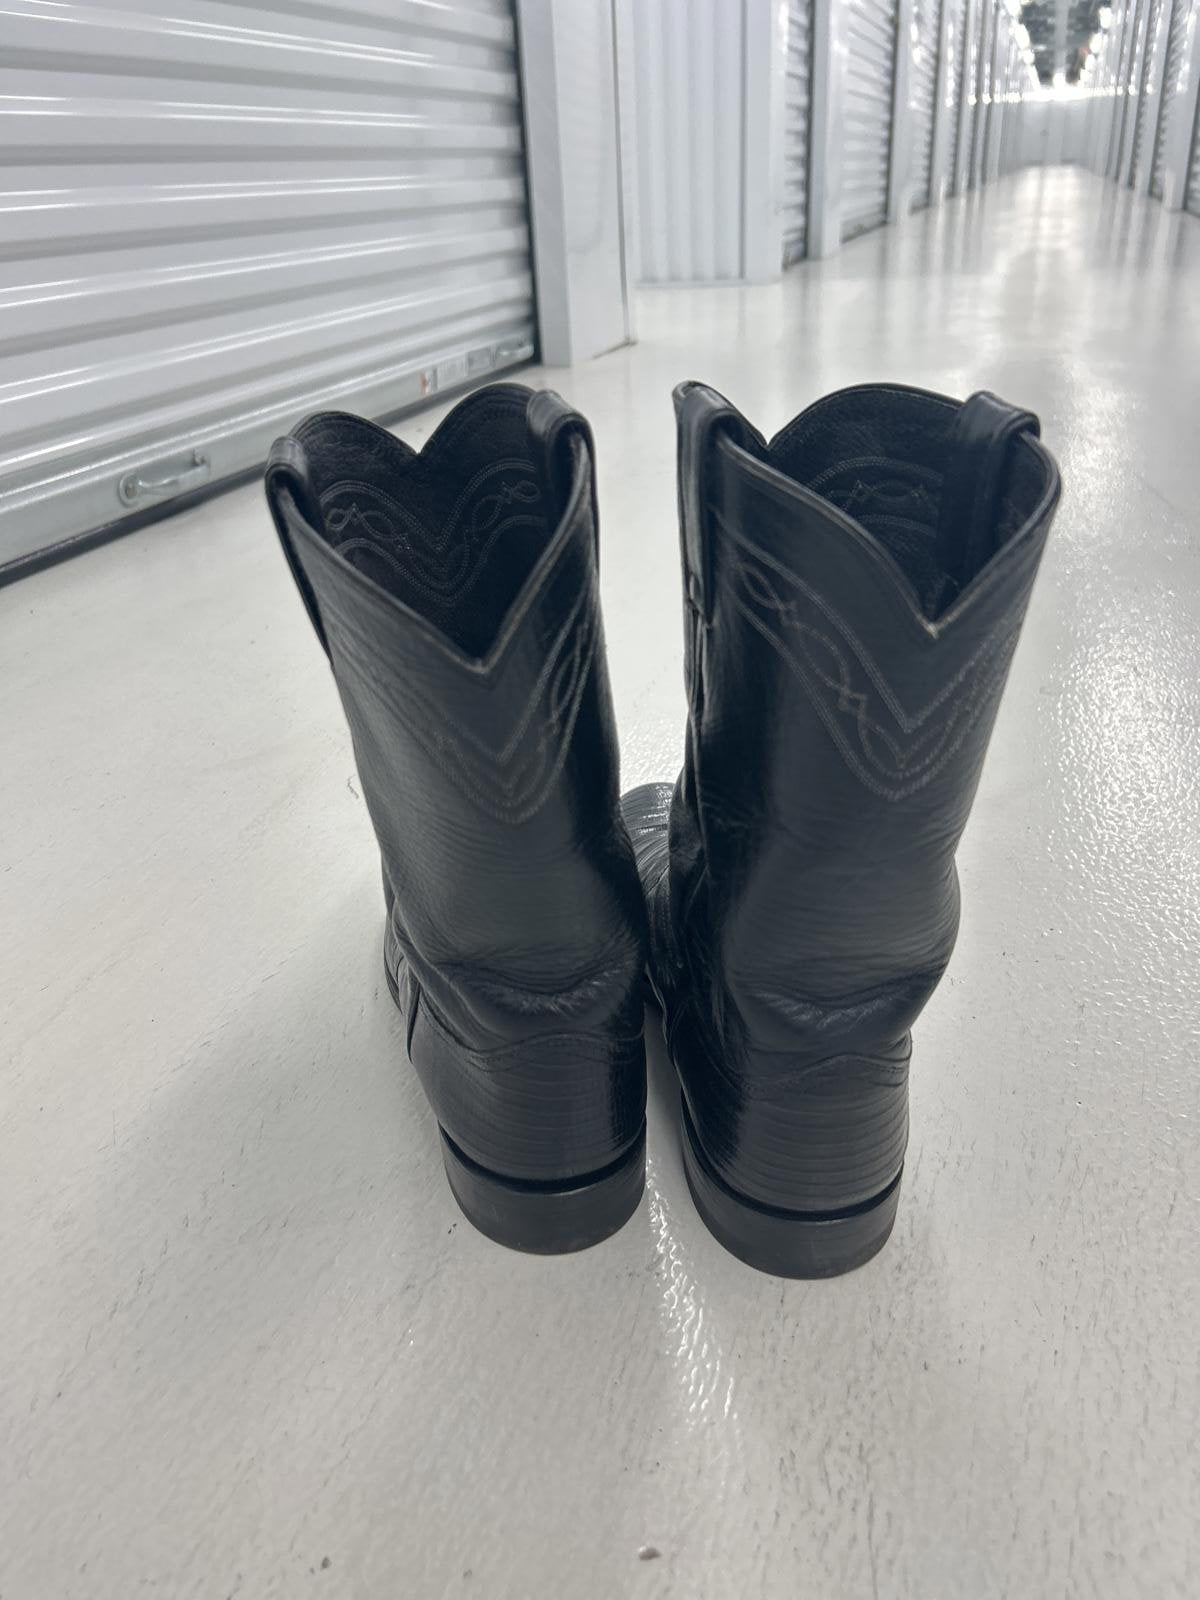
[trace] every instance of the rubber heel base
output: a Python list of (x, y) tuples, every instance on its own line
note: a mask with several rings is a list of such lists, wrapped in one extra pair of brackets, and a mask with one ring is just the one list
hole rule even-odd
[(495, 1174), (476, 1163), (441, 1129), (444, 1164), (451, 1190), (463, 1213), (480, 1232), (508, 1248), (536, 1254), (562, 1254), (584, 1249), (614, 1234), (635, 1212), (644, 1188), (645, 1158), (645, 1124), (635, 1142), (616, 1162), (600, 1171), (560, 1184), (525, 1182)]
[(793, 1212), (761, 1205), (731, 1189), (713, 1167), (700, 1147), (685, 1104), (682, 1108), (682, 1142), (685, 1171), (693, 1199), (707, 1228), (728, 1251), (757, 1270), (788, 1278), (817, 1279), (845, 1274), (868, 1261), (884, 1246), (892, 1230), (898, 1207), (901, 1171), (884, 1192), (861, 1205), (830, 1213)]

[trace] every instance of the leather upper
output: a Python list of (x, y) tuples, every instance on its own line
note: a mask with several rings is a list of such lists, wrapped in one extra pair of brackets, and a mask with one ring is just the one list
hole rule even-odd
[(548, 1181), (601, 1168), (637, 1138), (644, 1115), (644, 1071), (638, 979), (646, 954), (644, 910), (629, 842), (619, 816), (617, 749), (598, 604), (593, 449), (586, 424), (554, 395), (504, 383), (470, 396), (451, 413), (419, 455), (373, 424), (335, 414), (311, 417), (275, 448), (266, 483), (284, 551), (331, 663), (350, 729), (366, 802), (381, 850), (388, 912), (386, 960), (407, 1019), (410, 1053), (441, 1124), (471, 1159), (508, 1176)]
[[(983, 395), (967, 403), (887, 384), (844, 391), (818, 402), (768, 443), (721, 396), (697, 384), (676, 391), (689, 726), (684, 767), (667, 810), (661, 788), (626, 797), (626, 812), (651, 904), (655, 978), (693, 1123), (709, 1156), (732, 1186), (767, 1203), (799, 1208), (862, 1203), (898, 1172), (906, 1129), (903, 1094), (891, 1095), (873, 1155), (844, 1180), (798, 1172), (787, 1131), (793, 1118), (797, 1137), (852, 1083), (903, 1082), (910, 1026), (944, 971), (957, 934), (958, 892), (954, 860), (1060, 487), (1056, 467), (1036, 438), (1036, 419)], [(833, 1133), (814, 1164), (837, 1167)]]

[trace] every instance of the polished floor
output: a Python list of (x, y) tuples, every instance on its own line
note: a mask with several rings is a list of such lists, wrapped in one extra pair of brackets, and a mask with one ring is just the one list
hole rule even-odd
[(1039, 410), (1066, 492), (961, 857), (965, 918), (954, 966), (917, 1029), (911, 1146), (897, 1231), (883, 1256), (843, 1280), (805, 1285), (757, 1275), (720, 1251), (692, 1212), (673, 1135), (671, 1086), (656, 1056), (646, 1200), (624, 1232), (584, 1256), (550, 1261), (503, 1253), (459, 1220), (381, 972), (378, 868), (334, 688), (276, 549), (259, 489), (251, 486), (0, 592), (2, 1031), (0, 1186), (0, 1595), (9, 1600), (326, 1596), (504, 1600), (879, 1600), (1171, 1600), (1200, 1594), (1200, 421), (1200, 224), (1061, 168), (1026, 174), (867, 238), (769, 288), (653, 292), (640, 301), (640, 344), (549, 379), (593, 418), (600, 450), (604, 601), (627, 784), (675, 771), (683, 712), (669, 388), (692, 375), (716, 384), (768, 430), (831, 387), (883, 377), (959, 394), (983, 386)]

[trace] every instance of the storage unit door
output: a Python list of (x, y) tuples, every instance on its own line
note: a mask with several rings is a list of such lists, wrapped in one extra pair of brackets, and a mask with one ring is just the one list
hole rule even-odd
[(1003, 96), (1006, 65), (1008, 14), (1005, 8), (997, 7), (992, 20), (992, 40), (990, 57), (989, 102), (985, 109), (983, 165), (983, 183), (991, 182), (999, 174), (999, 151), (1005, 112)]
[(1017, 103), (1010, 98), (1014, 91), (1016, 80), (1014, 65), (1015, 47), (1010, 38), (1006, 44), (1003, 80), (1001, 85), (1002, 103), (1000, 109), (1002, 114), (998, 158), (998, 173), (1005, 176), (1012, 168), (1012, 147), (1018, 131)]
[(849, 0), (847, 23), (847, 48), (842, 185), (841, 238), (848, 239), (886, 221), (891, 139), (897, 20), (895, 5), (888, 0)]
[(1150, 181), (1150, 194), (1161, 200), (1163, 193), (1165, 154), (1165, 134), (1171, 112), (1171, 101), (1176, 92), (1184, 55), (1190, 9), (1189, 0), (1174, 0), (1171, 11), (1164, 65)]
[(1099, 49), (1099, 66), (1096, 83), (1100, 92), (1093, 103), (1094, 124), (1090, 156), (1091, 170), (1103, 177), (1109, 162), (1109, 142), (1112, 137), (1112, 119), (1114, 115), (1114, 102), (1112, 90), (1117, 79), (1117, 28), (1114, 24), (1106, 33)]
[(1126, 184), (1130, 182), (1133, 165), (1133, 152), (1144, 101), (1144, 79), (1147, 36), (1151, 10), (1151, 0), (1139, 0), (1136, 13), (1128, 70), (1119, 163), (1116, 173), (1117, 181)]
[(262, 0), (254, 5), (225, 0), (5, 1), (0, 23), (0, 137), (5, 153), (0, 205), (0, 565), (261, 464), (272, 440), (311, 408), (336, 407), (383, 415), (532, 355), (534, 324), (520, 103), (511, 0)]
[(1200, 112), (1198, 112), (1197, 121), (1193, 131), (1189, 168), (1189, 173), (1184, 202), (1185, 209), (1194, 215), (1200, 216)]
[(1150, 0), (1146, 27), (1141, 49), (1140, 73), (1137, 81), (1138, 95), (1134, 110), (1134, 125), (1131, 158), (1129, 168), (1129, 181), (1131, 185), (1136, 183), (1146, 151), (1149, 118), (1148, 108), (1154, 89), (1152, 75), (1155, 39), (1160, 22), (1161, 0)]
[(1122, 32), (1122, 50), (1117, 82), (1119, 87), (1117, 104), (1115, 136), (1110, 154), (1109, 175), (1119, 182), (1124, 169), (1127, 156), (1131, 117), (1131, 103), (1135, 96), (1135, 58), (1137, 54), (1143, 0), (1129, 0)]
[(975, 47), (972, 37), (968, 35), (968, 10), (966, 0), (956, 4), (954, 0), (947, 0), (951, 4), (955, 36), (953, 142), (951, 154), (951, 192), (956, 195), (965, 192), (969, 184), (967, 172), (968, 164), (962, 155), (963, 120), (969, 113), (966, 109), (973, 91), (975, 63)]
[(930, 204), (938, 62), (941, 0), (914, 0), (910, 102), (913, 121), (914, 172), (915, 188), (913, 209), (919, 209)]
[(970, 165), (972, 186), (981, 187), (986, 180), (984, 156), (986, 140), (986, 124), (991, 94), (992, 60), (995, 45), (994, 30), (995, 12), (988, 0), (980, 6), (978, 55), (976, 69), (976, 97), (972, 122)]
[(944, 0), (947, 10), (945, 41), (946, 59), (941, 77), (941, 113), (945, 120), (946, 131), (943, 136), (946, 146), (943, 162), (947, 195), (954, 192), (957, 140), (961, 107), (962, 49), (961, 37), (963, 14), (961, 0)]
[(809, 136), (811, 92), (812, 36), (812, 0), (789, 0), (787, 18), (787, 42), (785, 68), (783, 243), (783, 264), (787, 265), (805, 255), (807, 235)]

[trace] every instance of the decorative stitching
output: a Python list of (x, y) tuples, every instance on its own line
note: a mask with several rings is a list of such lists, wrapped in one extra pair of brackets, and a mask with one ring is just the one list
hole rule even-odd
[[(838, 480), (851, 479), (851, 494), (866, 497), (878, 492), (886, 499), (889, 494), (903, 495), (915, 491), (927, 501), (930, 510), (935, 514), (943, 476), (933, 469), (912, 461), (903, 461), (880, 455), (867, 455), (837, 462), (805, 481), (808, 488), (826, 498), (833, 498), (831, 491)], [(872, 475), (871, 482), (864, 478), (864, 472)]]
[[(542, 494), (524, 458), (510, 458), (490, 463), (465, 484), (441, 529), (432, 532), (389, 493), (358, 479), (342, 479), (321, 494), (321, 508), (332, 547), (343, 555), (368, 552), (444, 607), (457, 603), (475, 582), (499, 537), (511, 527), (540, 525), (545, 517), (526, 509), (540, 503)], [(502, 473), (509, 477), (487, 495), (478, 492)], [(403, 545), (404, 559), (399, 559), (393, 546)]]
[(401, 725), (456, 790), (497, 821), (511, 825), (528, 821), (543, 806), (565, 761), (598, 642), (598, 613), (590, 582), (583, 585), (549, 647), (544, 662), (503, 745), (498, 748), (465, 726), (462, 719), (447, 719), (446, 706), (425, 695), (409, 675), (390, 674), (381, 682), (369, 648), (364, 662), (351, 652), (346, 658), (370, 693), (386, 696)]
[[(869, 653), (845, 619), (805, 581), (723, 522), (741, 554), (734, 564), (741, 591), (732, 596), (739, 612), (781, 655), (797, 677), (851, 771), (867, 787), (888, 801), (902, 800), (927, 785), (955, 754), (1004, 681), (1019, 632), (1023, 605), (1020, 601), (1002, 616), (955, 675), (918, 712), (907, 712)], [(813, 626), (791, 588), (828, 620), (833, 634)], [(931, 717), (971, 677), (967, 692), (954, 700), (944, 717), (926, 727)], [(879, 720), (885, 710), (897, 727), (892, 731)], [(873, 687), (883, 705), (874, 704)]]
[(928, 529), (936, 512), (936, 503), (930, 491), (924, 485), (908, 483), (896, 478), (868, 484), (861, 478), (856, 478), (848, 490), (840, 493), (826, 491), (825, 496), (845, 512), (861, 520), (867, 518), (903, 521), (922, 531)]

